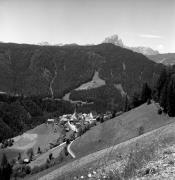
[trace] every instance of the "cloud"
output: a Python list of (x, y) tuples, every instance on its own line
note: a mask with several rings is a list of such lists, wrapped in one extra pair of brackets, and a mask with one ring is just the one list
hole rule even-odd
[(148, 34), (139, 34), (139, 37), (146, 38), (158, 39), (162, 39), (162, 37), (158, 35)]
[(160, 44), (158, 45), (157, 46), (158, 51), (159, 50), (163, 50), (164, 49), (164, 45)]

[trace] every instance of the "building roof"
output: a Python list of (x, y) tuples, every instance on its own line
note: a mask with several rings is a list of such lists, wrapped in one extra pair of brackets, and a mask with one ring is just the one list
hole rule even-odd
[(50, 122), (54, 122), (56, 120), (52, 119), (49, 119), (46, 121)]

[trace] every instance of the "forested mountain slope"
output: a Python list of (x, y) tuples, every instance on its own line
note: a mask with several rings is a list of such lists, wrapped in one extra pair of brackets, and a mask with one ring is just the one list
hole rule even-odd
[[(127, 94), (130, 95), (139, 90), (145, 81), (151, 84), (157, 77), (162, 66), (150, 61), (144, 56), (142, 54), (136, 53), (124, 48), (110, 44), (105, 43), (92, 46), (61, 46), (63, 47), (55, 46), (43, 46), (20, 44), (0, 43), (0, 90), (14, 95), (37, 95), (45, 97), (47, 96), (52, 97), (63, 97), (64, 94), (73, 90), (82, 84), (91, 80), (95, 71), (98, 71), (100, 78), (106, 81), (106, 85), (100, 87), (100, 97), (98, 87), (92, 94), (91, 90), (78, 92), (78, 98), (86, 93), (86, 98), (83, 99), (103, 103), (105, 107), (109, 108), (112, 104), (116, 107), (118, 107), (118, 102), (122, 100), (121, 92), (116, 88), (119, 84)], [(75, 98), (72, 94), (71, 98), (77, 99), (77, 94)]]

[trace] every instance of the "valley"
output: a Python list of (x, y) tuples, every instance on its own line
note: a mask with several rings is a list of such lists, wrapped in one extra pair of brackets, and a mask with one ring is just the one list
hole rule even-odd
[(58, 0), (0, 0), (0, 180), (175, 180), (175, 37), (175, 0)]
[[(160, 131), (174, 123), (173, 104), (169, 98), (173, 87), (174, 79), (174, 66), (171, 70), (162, 64), (153, 62), (143, 55), (121, 47), (108, 43), (86, 46), (48, 46), (24, 45), (0, 43), (1, 52), (0, 61), (0, 69), (7, 71), (0, 78), (0, 90), (7, 93), (0, 93), (0, 98), (1, 102), (0, 107), (0, 127), (1, 131), (0, 136), (2, 142), (1, 157), (5, 153), (10, 162), (14, 162), (13, 169), (13, 176), (17, 173), (19, 177), (23, 178), (27, 180), (40, 179), (70, 179), (75, 176), (79, 178), (95, 171), (94, 177), (99, 178), (104, 170), (106, 175), (113, 169), (117, 167), (122, 171), (127, 171), (122, 167), (128, 165), (125, 159), (129, 158), (128, 155), (137, 145), (142, 146), (138, 153), (148, 150), (153, 143), (153, 134)], [(163, 131), (163, 138), (171, 139), (172, 132), (166, 136)], [(165, 146), (162, 139), (157, 138), (157, 142)], [(6, 61), (10, 61), (14, 65), (6, 64)], [(7, 139), (14, 140), (11, 145)], [(5, 82), (7, 77), (9, 83)], [(165, 94), (165, 89), (167, 92), (167, 97)]]

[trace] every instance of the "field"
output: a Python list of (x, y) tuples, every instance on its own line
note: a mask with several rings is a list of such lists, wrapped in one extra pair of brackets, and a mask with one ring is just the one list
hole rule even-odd
[(106, 83), (104, 80), (99, 77), (99, 72), (97, 71), (95, 71), (94, 75), (91, 81), (88, 82), (83, 84), (74, 90), (84, 90), (88, 89), (95, 88), (105, 85)]
[(7, 148), (0, 151), (2, 152), (6, 152), (4, 153), (7, 154), (7, 157), (9, 160), (16, 157), (20, 151), (22, 153), (25, 158), (25, 154), (28, 149), (31, 148), (35, 151), (33, 152), (36, 153), (38, 148), (39, 147), (40, 147), (42, 152), (46, 152), (49, 148), (50, 150), (50, 144), (48, 143), (52, 143), (54, 142), (59, 138), (61, 133), (61, 129), (56, 125), (50, 124), (42, 124), (26, 132), (20, 136), (15, 137), (14, 140), (15, 141), (12, 147)]

